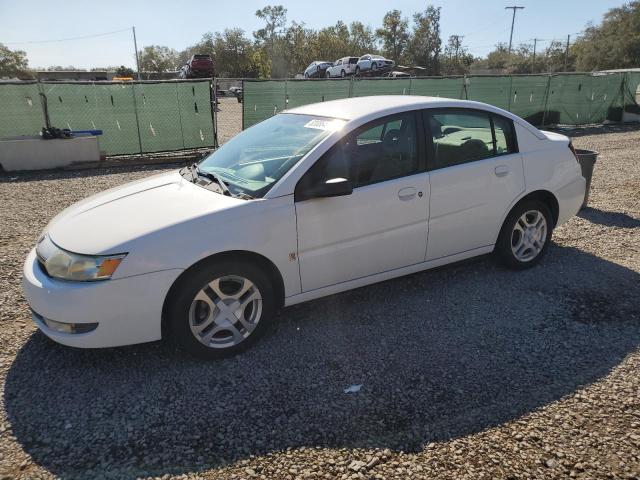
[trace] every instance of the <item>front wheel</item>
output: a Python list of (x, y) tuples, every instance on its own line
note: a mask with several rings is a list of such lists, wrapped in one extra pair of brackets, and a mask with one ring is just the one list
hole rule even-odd
[(548, 249), (551, 240), (553, 225), (550, 211), (545, 203), (533, 200), (535, 201), (526, 201), (516, 206), (508, 215), (501, 230), (495, 250), (499, 258), (507, 267), (515, 269), (525, 269), (536, 265), (542, 258)]
[(357, 77), (360, 73), (360, 67), (358, 66), (356, 66), (355, 70), (355, 74)]
[(195, 356), (207, 359), (225, 357), (239, 352), (254, 343), (264, 332), (272, 318), (276, 308), (275, 294), (269, 277), (259, 268), (248, 262), (223, 260), (218, 262), (205, 262), (183, 279), (168, 300), (167, 321), (171, 338), (186, 351)]

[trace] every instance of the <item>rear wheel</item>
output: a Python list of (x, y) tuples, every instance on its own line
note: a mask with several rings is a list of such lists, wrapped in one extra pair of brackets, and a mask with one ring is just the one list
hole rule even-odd
[(360, 67), (358, 66), (356, 66), (355, 70), (355, 74), (357, 77), (360, 73)]
[(167, 319), (172, 339), (192, 355), (202, 358), (217, 358), (231, 355), (245, 349), (257, 340), (264, 332), (274, 313), (276, 306), (274, 291), (269, 277), (262, 270), (247, 262), (234, 262), (226, 260), (218, 262), (206, 262), (182, 281), (168, 301)]
[(378, 67), (377, 63), (373, 62), (371, 67), (373, 71), (375, 71), (379, 68)]
[(346, 74), (345, 70), (341, 70), (341, 77), (343, 77), (343, 79), (346, 75)]
[(542, 258), (548, 249), (552, 234), (553, 225), (550, 211), (546, 204), (540, 201), (530, 200), (517, 205), (509, 214), (502, 227), (495, 250), (502, 263), (513, 269), (525, 269), (536, 265)]
[(329, 71), (326, 71), (325, 76), (325, 78), (331, 78), (331, 75)]

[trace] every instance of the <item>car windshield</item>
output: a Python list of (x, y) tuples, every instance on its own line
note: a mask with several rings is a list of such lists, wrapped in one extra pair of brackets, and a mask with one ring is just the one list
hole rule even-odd
[(232, 194), (244, 194), (255, 198), (261, 197), (291, 168), (315, 146), (332, 132), (341, 128), (345, 122), (337, 119), (315, 116), (283, 113), (276, 115), (240, 133), (223, 145), (200, 163), (199, 168), (205, 172), (213, 172), (222, 178)]
[(384, 57), (377, 55), (372, 55), (371, 58), (374, 59), (384, 59)]

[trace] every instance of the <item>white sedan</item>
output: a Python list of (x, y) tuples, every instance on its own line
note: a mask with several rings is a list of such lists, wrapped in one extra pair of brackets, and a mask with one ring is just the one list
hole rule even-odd
[(488, 105), (474, 102), (415, 96), (376, 96), (332, 101), (300, 107), (277, 115), (242, 132), (197, 165), (128, 184), (90, 197), (64, 210), (50, 222), (24, 264), (24, 291), (39, 329), (59, 343), (79, 347), (109, 347), (169, 338), (194, 355), (209, 358), (237, 352), (254, 342), (264, 332), (279, 308), (492, 252), (507, 265), (520, 270), (537, 264), (549, 246), (553, 229), (578, 212), (585, 193), (585, 182), (568, 137), (540, 131), (515, 115)]

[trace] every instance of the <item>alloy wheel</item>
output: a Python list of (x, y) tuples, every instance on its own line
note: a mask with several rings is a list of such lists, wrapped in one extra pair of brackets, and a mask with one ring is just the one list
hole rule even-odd
[(197, 293), (191, 303), (189, 311), (189, 325), (192, 333), (197, 340), (209, 348), (219, 349), (236, 346), (250, 336), (257, 326), (260, 320), (262, 312), (262, 296), (255, 284), (243, 276), (230, 275), (220, 277), (208, 283)]
[(518, 261), (524, 262), (528, 262), (536, 258), (544, 248), (547, 236), (547, 222), (544, 215), (539, 210), (529, 210), (520, 216), (513, 228), (511, 236), (511, 249), (514, 256)]

